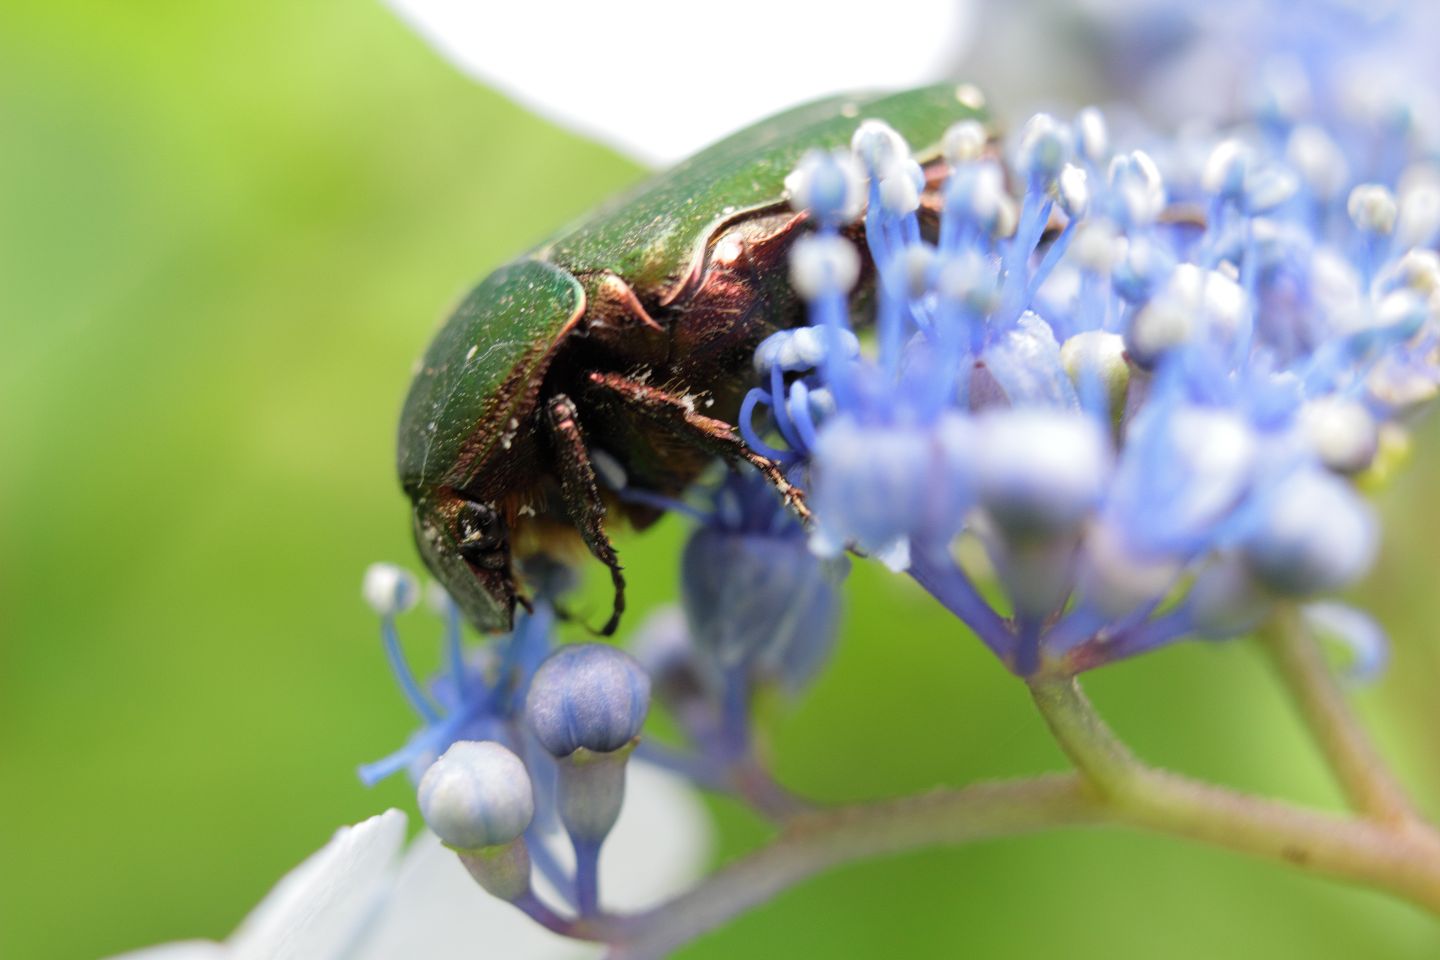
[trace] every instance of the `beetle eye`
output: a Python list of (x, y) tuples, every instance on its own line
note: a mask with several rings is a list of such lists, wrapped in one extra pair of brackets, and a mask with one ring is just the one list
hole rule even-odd
[(505, 540), (503, 528), (498, 514), (493, 505), (469, 501), (465, 501), (456, 514), (455, 527), (457, 546), (462, 557), (471, 562), (484, 566), (494, 566), (493, 561), (498, 553), (502, 562)]

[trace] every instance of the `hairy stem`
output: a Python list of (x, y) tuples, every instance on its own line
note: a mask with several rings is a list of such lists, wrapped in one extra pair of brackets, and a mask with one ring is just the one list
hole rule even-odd
[(1419, 819), (1404, 791), (1388, 769), (1369, 737), (1358, 723), (1315, 640), (1294, 606), (1282, 607), (1262, 631), (1262, 640), (1275, 666), (1347, 798), (1355, 811), (1389, 824), (1402, 825)]
[(1196, 840), (1388, 891), (1440, 915), (1440, 835), (1430, 826), (1412, 818), (1400, 824), (1334, 816), (1236, 792), (1149, 767), (1135, 758), (1098, 716), (1073, 678), (1032, 682), (1032, 695), (1059, 743), (1095, 791), (1102, 796), (1111, 821)]
[(1095, 823), (1103, 819), (1101, 808), (1079, 778), (1072, 774), (1017, 781), (979, 784), (955, 790), (939, 790), (922, 795), (803, 814), (793, 818), (771, 844), (713, 874), (694, 889), (647, 912), (626, 918), (621, 940), (613, 942), (612, 960), (659, 957), (811, 876), (844, 863), (941, 844), (959, 844), (1069, 824)]
[(1032, 681), (1033, 696), (1055, 737), (1081, 772), (936, 791), (918, 796), (801, 814), (789, 821), (774, 842), (712, 875), (691, 891), (644, 913), (614, 919), (603, 935), (612, 945), (611, 960), (642, 960), (659, 957), (817, 873), (844, 863), (942, 844), (952, 845), (1064, 826), (1111, 824), (1199, 841), (1390, 892), (1440, 916), (1440, 834), (1414, 820), (1401, 826), (1304, 810), (1285, 803), (1245, 795), (1144, 766), (1097, 716), (1073, 679)]
[(791, 792), (774, 779), (767, 767), (752, 754), (731, 764), (727, 772), (728, 782), (734, 793), (748, 803), (755, 812), (776, 823), (782, 823), (798, 815), (816, 808), (814, 804)]

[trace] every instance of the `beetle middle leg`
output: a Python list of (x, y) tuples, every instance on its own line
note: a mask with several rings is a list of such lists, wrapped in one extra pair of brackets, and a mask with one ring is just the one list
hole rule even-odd
[(789, 507), (804, 521), (810, 518), (803, 491), (789, 481), (778, 463), (757, 453), (747, 445), (733, 426), (721, 420), (695, 412), (693, 401), (660, 388), (612, 373), (592, 372), (588, 378), (592, 387), (618, 398), (632, 409), (691, 443), (731, 462), (744, 461), (758, 469), (780, 493)]
[(599, 633), (608, 636), (615, 632), (625, 605), (625, 582), (616, 551), (606, 532), (604, 523), (606, 512), (592, 462), (588, 452), (573, 401), (565, 394), (557, 394), (548, 401), (546, 411), (564, 505), (591, 553), (609, 568), (614, 589), (614, 602), (611, 616)]

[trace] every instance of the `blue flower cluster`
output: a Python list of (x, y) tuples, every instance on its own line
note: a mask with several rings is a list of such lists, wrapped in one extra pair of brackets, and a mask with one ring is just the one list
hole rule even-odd
[[(623, 800), (624, 768), (649, 710), (650, 680), (643, 668), (629, 655), (602, 643), (554, 647), (552, 592), (538, 596), (532, 611), (518, 614), (515, 630), (469, 652), (463, 646), (458, 609), (442, 589), (435, 588), (432, 605), (445, 621), (444, 668), (427, 691), (416, 681), (400, 648), (395, 618), (415, 604), (419, 591), (413, 577), (395, 567), (377, 563), (366, 572), (363, 594), (381, 619), (382, 637), (391, 668), (423, 724), (402, 749), (358, 771), (368, 785), (404, 770), (418, 784), (421, 810), (433, 831), (458, 851), (480, 885), (525, 909), (538, 910), (529, 882), (532, 864), (585, 916), (598, 910), (598, 859), (601, 845), (615, 823)], [(567, 871), (552, 849), (553, 835), (563, 828), (575, 850), (575, 868)], [(563, 578), (539, 576), (555, 591)]]
[[(1440, 287), (1440, 178), (1405, 125), (1324, 103), (1323, 90), (1306, 91), (1225, 129), (1129, 150), (1114, 147), (1101, 112), (1087, 108), (1068, 123), (1037, 114), (1005, 145), (974, 120), (952, 127), (934, 156), (917, 157), (893, 130), (874, 120), (860, 123), (849, 151), (809, 154), (788, 183), (792, 200), (816, 225), (793, 254), (793, 282), (810, 304), (810, 325), (773, 335), (756, 352), (760, 381), (741, 413), (746, 440), (805, 475), (815, 522), (809, 546), (822, 557), (858, 550), (910, 575), (959, 617), (1018, 675), (1079, 672), (1191, 636), (1218, 638), (1245, 632), (1278, 600), (1307, 600), (1346, 587), (1367, 570), (1376, 549), (1376, 522), (1354, 485), (1399, 445), (1400, 421), (1434, 395), (1440, 371), (1436, 289)], [(861, 256), (847, 236), (861, 210), (865, 246), (876, 270), (876, 317), (851, 317), (850, 293), (861, 273)], [(978, 584), (994, 578), (1004, 597), (988, 597)]]
[[(839, 610), (837, 584), (846, 563), (819, 559), (808, 549), (805, 531), (762, 476), (728, 474), (701, 492), (704, 505), (664, 504), (699, 521), (685, 551), (682, 609), (663, 611), (642, 627), (635, 644), (638, 659), (604, 643), (555, 644), (556, 601), (572, 584), (560, 570), (530, 570), (538, 589), (531, 611), (518, 613), (514, 632), (490, 637), (483, 646), (465, 649), (457, 607), (437, 585), (430, 604), (445, 622), (443, 670), (426, 688), (416, 680), (400, 648), (395, 618), (415, 604), (420, 591), (411, 575), (383, 563), (367, 571), (363, 593), (381, 619), (382, 638), (393, 672), (423, 724), (402, 749), (359, 770), (368, 784), (405, 770), (418, 785), (421, 810), (432, 830), (456, 850), (481, 886), (539, 917), (547, 910), (528, 886), (533, 865), (583, 918), (599, 913), (598, 857), (623, 805), (626, 765), (632, 754), (715, 789), (737, 794), (768, 815), (792, 814), (797, 802), (775, 784), (757, 757), (750, 709), (755, 692), (765, 687), (800, 688), (820, 669), (833, 645)], [(678, 725), (683, 745), (638, 742), (651, 702), (652, 688)], [(574, 870), (563, 867), (551, 844), (562, 829), (574, 849)]]

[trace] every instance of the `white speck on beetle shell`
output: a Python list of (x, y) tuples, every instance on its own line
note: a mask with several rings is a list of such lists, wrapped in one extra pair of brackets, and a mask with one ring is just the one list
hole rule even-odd
[(743, 246), (737, 238), (730, 237), (722, 241), (716, 246), (713, 258), (715, 263), (722, 266), (729, 266), (739, 261), (743, 254)]
[(476, 345), (472, 345), (467, 352), (465, 359), (467, 362), (474, 358), (474, 357), (478, 351), (478, 344)]

